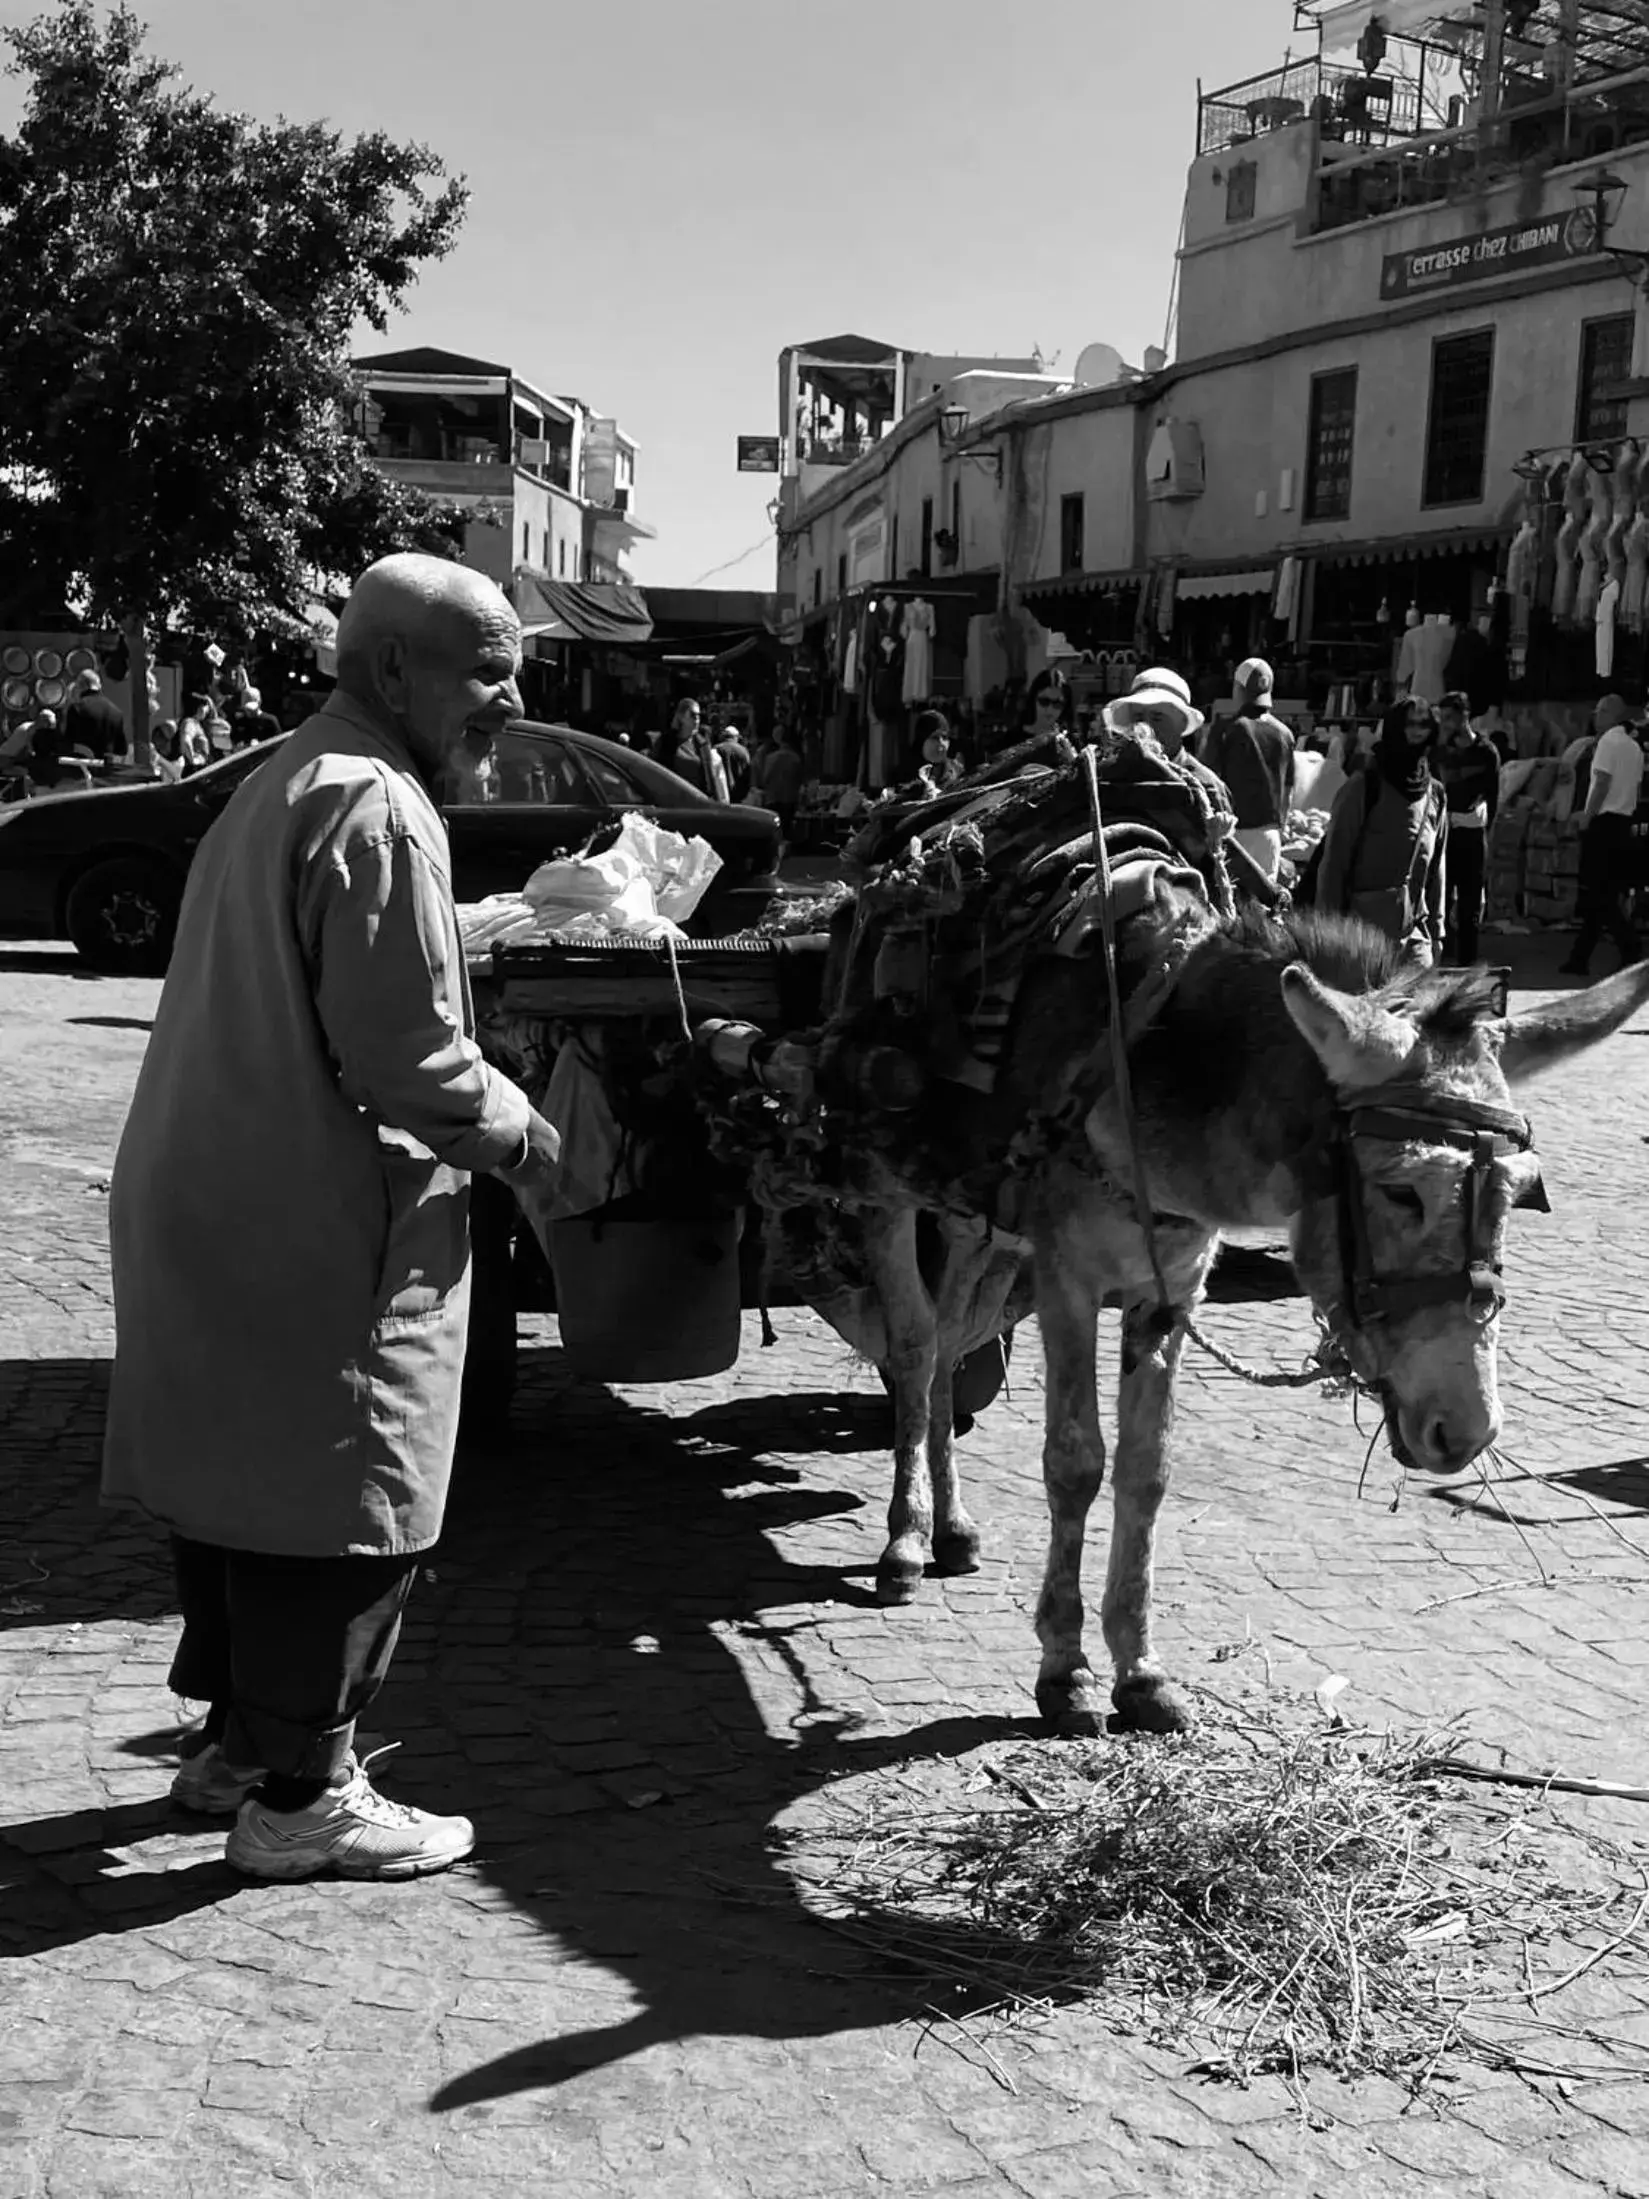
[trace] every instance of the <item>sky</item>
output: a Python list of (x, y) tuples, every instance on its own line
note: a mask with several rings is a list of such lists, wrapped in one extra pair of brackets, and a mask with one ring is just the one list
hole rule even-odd
[[(772, 478), (735, 472), (735, 437), (777, 432), (777, 354), (787, 345), (850, 331), (915, 351), (1042, 356), (1068, 372), (1085, 343), (1106, 340), (1132, 362), (1164, 337), (1185, 173), (1194, 148), (1198, 76), (1210, 90), (1312, 49), (1287, 0), (841, 0), (821, 8), (754, 0), (133, 0), (154, 48), (227, 107), (421, 140), (470, 183), (471, 209), (453, 255), (427, 269), (379, 349), (425, 343), (506, 363), (535, 383), (614, 415), (639, 445), (635, 513), (658, 530), (632, 559), (642, 585), (773, 586)], [(16, 87), (0, 84), (0, 129), (16, 121)], [(0, 23), (25, 21), (37, 8), (0, 0)]]

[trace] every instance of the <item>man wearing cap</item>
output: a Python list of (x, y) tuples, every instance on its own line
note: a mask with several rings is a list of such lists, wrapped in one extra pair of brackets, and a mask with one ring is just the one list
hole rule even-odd
[(1204, 745), (1204, 761), (1229, 790), (1236, 819), (1236, 839), (1270, 882), (1276, 879), (1281, 859), (1282, 833), (1288, 811), (1293, 771), (1294, 745), (1290, 730), (1272, 713), (1273, 673), (1266, 661), (1253, 657), (1240, 664), (1235, 683), (1236, 714), (1214, 720)]

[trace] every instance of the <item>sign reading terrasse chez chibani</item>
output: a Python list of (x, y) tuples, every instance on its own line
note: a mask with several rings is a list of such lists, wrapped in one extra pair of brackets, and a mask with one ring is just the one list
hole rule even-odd
[(1386, 256), (1382, 262), (1381, 297), (1393, 299), (1476, 281), (1595, 253), (1599, 249), (1594, 211), (1585, 206), (1489, 230), (1455, 240)]

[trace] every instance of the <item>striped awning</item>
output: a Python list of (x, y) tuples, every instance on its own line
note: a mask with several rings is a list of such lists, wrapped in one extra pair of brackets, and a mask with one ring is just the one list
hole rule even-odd
[(1201, 574), (1182, 574), (1177, 581), (1176, 599), (1181, 602), (1198, 599), (1231, 598), (1272, 593), (1275, 577), (1274, 568), (1268, 566), (1262, 569)]
[(1463, 554), (1492, 554), (1509, 542), (1516, 525), (1510, 521), (1496, 526), (1452, 529), (1397, 539), (1370, 540), (1302, 545), (1300, 550), (1319, 565), (1369, 565), (1385, 563), (1405, 563), (1427, 558)]
[(1138, 571), (1077, 572), (1035, 580), (1024, 584), (1018, 592), (1025, 603), (1048, 602), (1070, 597), (1117, 594), (1144, 586), (1147, 575)]

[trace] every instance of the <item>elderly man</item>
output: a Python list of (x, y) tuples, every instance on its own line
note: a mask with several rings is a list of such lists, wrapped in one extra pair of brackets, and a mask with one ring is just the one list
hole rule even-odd
[(478, 1169), (536, 1188), (554, 1172), (558, 1135), (478, 1054), (450, 884), (445, 830), (429, 789), (454, 751), (518, 714), (519, 627), (503, 595), (477, 575), (435, 558), (401, 556), (374, 565), (357, 584), (339, 626), (337, 691), (236, 793), (200, 847), (185, 894), (172, 962), (116, 1164), (110, 1202), (117, 1343), (105, 1453), (104, 1494), (136, 1502), (172, 1531), (183, 1632), (171, 1679), (178, 1694), (209, 1703), (206, 1749), (181, 1769), (171, 1791), (184, 1807), (230, 1815), (229, 1861), (256, 1878), (404, 1878), (450, 1865), (474, 1845), (471, 1824), (388, 1802), (353, 1755), (354, 1722), (384, 1681), (413, 1572), (440, 1530), (455, 1441), (469, 1293), (468, 1179)]

